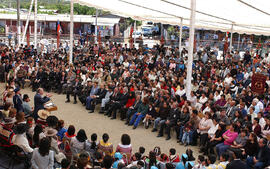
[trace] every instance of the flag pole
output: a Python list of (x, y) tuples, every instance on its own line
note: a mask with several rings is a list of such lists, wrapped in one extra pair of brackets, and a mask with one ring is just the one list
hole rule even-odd
[(196, 4), (196, 0), (191, 0), (191, 10), (190, 21), (189, 36), (189, 40), (188, 57), (187, 71), (186, 86), (186, 90), (187, 98), (191, 97), (190, 96), (191, 90), (191, 84), (192, 72), (193, 54), (194, 42), (195, 24), (195, 14)]
[(69, 63), (72, 64), (73, 60), (73, 25), (74, 27), (73, 22), (73, 0), (71, 0), (70, 3), (70, 52), (69, 59)]

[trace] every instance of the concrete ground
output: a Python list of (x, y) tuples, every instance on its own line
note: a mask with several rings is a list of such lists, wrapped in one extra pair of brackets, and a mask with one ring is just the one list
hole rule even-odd
[[(151, 133), (152, 127), (146, 129), (140, 124), (136, 130), (132, 130), (132, 126), (126, 126), (123, 121), (120, 120), (118, 116), (116, 120), (111, 120), (110, 118), (106, 117), (102, 114), (98, 114), (98, 112), (93, 113), (89, 114), (87, 110), (83, 107), (81, 103), (73, 104), (73, 96), (70, 103), (65, 103), (65, 95), (60, 95), (53, 93), (52, 101), (58, 106), (58, 110), (51, 113), (64, 121), (67, 128), (71, 124), (75, 126), (76, 132), (80, 129), (84, 129), (89, 139), (92, 133), (97, 133), (99, 141), (101, 138), (103, 133), (108, 133), (110, 137), (109, 141), (113, 143), (115, 149), (117, 145), (120, 142), (122, 134), (129, 134), (131, 137), (131, 142), (133, 149), (133, 153), (137, 152), (140, 146), (145, 147), (146, 151), (146, 155), (150, 151), (154, 149), (155, 146), (159, 146), (162, 152), (168, 154), (170, 148), (175, 148), (179, 154), (185, 153), (187, 147), (181, 146), (176, 142), (175, 133), (173, 130), (172, 135), (172, 139), (168, 141), (165, 140), (166, 137), (157, 138), (157, 133)], [(28, 94), (31, 100), (30, 103), (31, 107), (33, 104), (33, 100), (35, 93), (28, 88), (20, 90), (22, 94)], [(194, 157), (197, 158), (198, 154), (198, 147), (188, 146), (190, 148), (194, 151)], [(4, 90), (4, 83), (0, 84), (0, 88), (3, 93)]]

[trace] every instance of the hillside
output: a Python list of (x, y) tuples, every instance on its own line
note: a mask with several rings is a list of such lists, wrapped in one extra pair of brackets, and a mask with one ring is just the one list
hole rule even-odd
[[(42, 7), (42, 8), (50, 10), (57, 10), (57, 13), (62, 14), (70, 13), (70, 4), (68, 0), (38, 0), (38, 8), (40, 9), (41, 5)], [(79, 5), (80, 4), (74, 4), (74, 14), (83, 15), (95, 15), (96, 11), (96, 9), (91, 7)], [(16, 8), (17, 6), (17, 0), (0, 0), (0, 8)], [(22, 9), (29, 9), (31, 1), (32, 0), (20, 0), (21, 4), (22, 5), (20, 5)], [(44, 12), (38, 12), (40, 13), (55, 14), (51, 12), (46, 12), (42, 11)], [(102, 11), (101, 10), (101, 14), (108, 14), (108, 12)]]

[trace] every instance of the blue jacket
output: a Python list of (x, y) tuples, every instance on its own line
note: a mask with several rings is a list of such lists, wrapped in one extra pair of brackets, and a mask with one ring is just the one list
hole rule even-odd
[(23, 109), (22, 102), (23, 104), (21, 96), (16, 94), (16, 95), (13, 96), (14, 109), (15, 107), (17, 111), (18, 112), (23, 112)]
[(51, 98), (44, 96), (46, 97), (42, 97), (38, 92), (34, 97), (34, 114), (37, 118), (37, 112), (42, 109), (44, 109), (44, 103), (48, 102), (50, 99)]

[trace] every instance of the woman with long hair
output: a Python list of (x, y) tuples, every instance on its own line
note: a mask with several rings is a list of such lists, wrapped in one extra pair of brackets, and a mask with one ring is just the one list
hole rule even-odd
[(121, 137), (121, 144), (120, 142), (116, 148), (116, 152), (120, 152), (121, 154), (125, 154), (126, 156), (126, 158), (124, 158), (125, 163), (126, 162), (130, 162), (130, 158), (132, 154), (132, 150), (131, 139), (129, 135), (127, 134), (123, 134)]
[(34, 149), (31, 161), (33, 169), (53, 169), (54, 163), (54, 155), (53, 151), (50, 150), (50, 146), (51, 144), (49, 139), (45, 137), (40, 140), (40, 147)]
[(34, 129), (33, 141), (33, 145), (36, 147), (39, 147), (39, 143), (40, 139), (44, 138), (45, 137), (46, 137), (44, 133), (43, 134), (43, 129), (41, 124), (37, 124)]
[(85, 131), (86, 130), (80, 129), (77, 134), (77, 136), (72, 138), (70, 144), (72, 151), (77, 154), (83, 151), (83, 149), (84, 151), (86, 147), (86, 143), (87, 137)]

